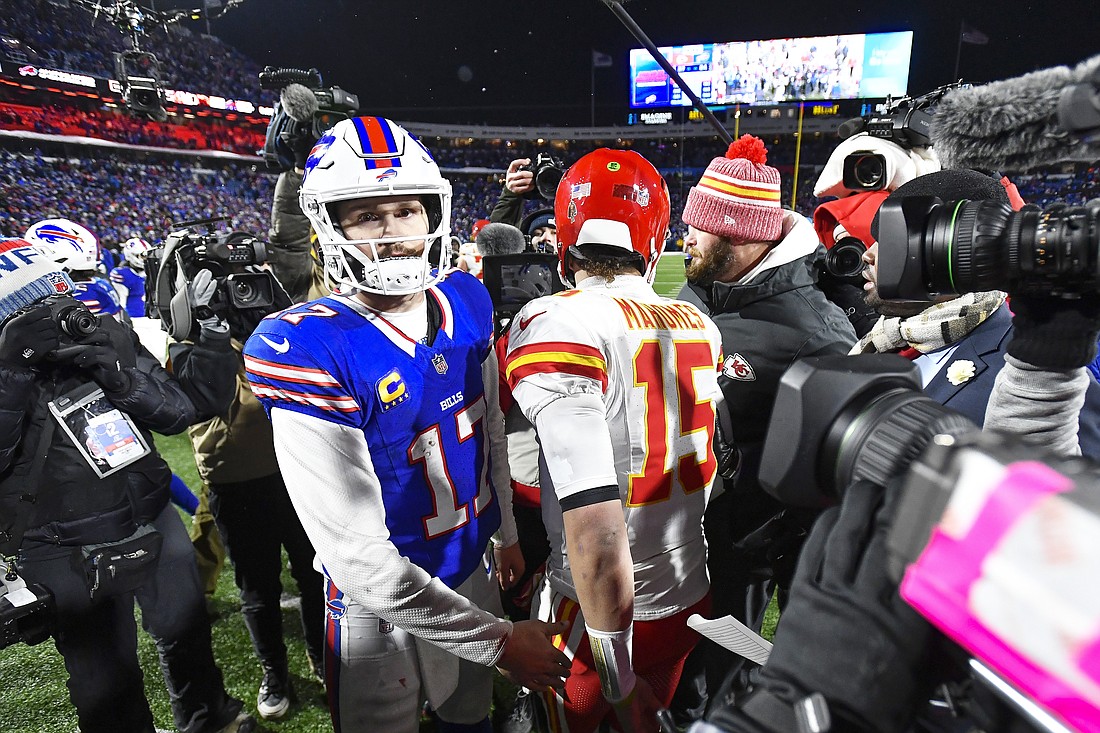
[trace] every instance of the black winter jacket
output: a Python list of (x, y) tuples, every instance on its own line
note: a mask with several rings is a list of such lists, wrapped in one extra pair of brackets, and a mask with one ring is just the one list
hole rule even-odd
[(743, 285), (714, 283), (710, 289), (687, 283), (678, 297), (701, 307), (713, 320), (721, 331), (725, 361), (719, 380), (731, 418), (735, 441), (744, 456), (739, 488), (755, 486), (760, 454), (781, 375), (795, 360), (805, 357), (832, 354), (847, 354), (856, 339), (854, 330), (843, 311), (827, 299), (817, 286), (814, 262), (823, 252), (818, 252), (779, 266)]
[[(196, 408), (180, 386), (139, 343), (136, 334), (128, 327), (108, 317), (101, 318), (101, 327), (108, 335), (130, 384), (120, 392), (103, 391), (115, 407), (131, 416), (153, 452), (122, 470), (100, 479), (62, 429), (55, 424), (27, 525), (26, 538), (63, 544), (83, 544), (121, 539), (126, 529), (152, 520), (167, 502), (171, 471), (156, 451), (150, 430), (169, 435), (180, 432), (197, 419)], [(26, 494), (25, 479), (30, 471), (43, 428), (52, 417), (47, 403), (93, 380), (88, 372), (70, 365), (45, 362), (36, 369), (0, 367), (0, 537), (14, 526), (21, 496)]]

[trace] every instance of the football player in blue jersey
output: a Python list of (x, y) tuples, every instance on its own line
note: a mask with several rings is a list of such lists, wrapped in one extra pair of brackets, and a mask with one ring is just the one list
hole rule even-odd
[(122, 251), (124, 261), (109, 272), (111, 282), (123, 291), (126, 311), (133, 318), (145, 318), (145, 258), (152, 246), (147, 241), (138, 237), (132, 237), (123, 244)]
[(97, 239), (86, 227), (66, 219), (46, 219), (36, 223), (27, 230), (24, 238), (65, 271), (73, 281), (75, 286), (73, 296), (82, 302), (94, 315), (115, 315), (122, 310), (121, 300), (114, 288), (99, 269), (99, 245)]
[(499, 406), (491, 301), (478, 280), (460, 271), (445, 272), (451, 189), (426, 148), (399, 126), (383, 118), (361, 117), (340, 122), (317, 142), (308, 158), (300, 196), (302, 208), (317, 233), (333, 294), (265, 318), (246, 345), (245, 360), (251, 386), (271, 416), (278, 461), (294, 504), (325, 572), (327, 597), (326, 682), (335, 730), (417, 732), (422, 699), (427, 699), (438, 716), (440, 731), (492, 731), (488, 720), (494, 664), (517, 683), (537, 688), (562, 687), (568, 660), (550, 641), (565, 625), (502, 620), (486, 559), (491, 541), (498, 583), (508, 588), (524, 571), (512, 511), (503, 421)]

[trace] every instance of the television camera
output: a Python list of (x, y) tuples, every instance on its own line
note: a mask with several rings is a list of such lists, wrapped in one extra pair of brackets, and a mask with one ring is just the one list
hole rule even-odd
[[(226, 216), (176, 224), (163, 244), (151, 250), (146, 258), (146, 303), (150, 317), (161, 319), (165, 330), (178, 341), (188, 338), (195, 320), (223, 314), (231, 310), (247, 310), (271, 307), (275, 301), (276, 281), (270, 272), (257, 269), (267, 260), (267, 244), (259, 238), (246, 232), (215, 228), (216, 223), (226, 221)], [(187, 285), (203, 268), (211, 272), (217, 287), (207, 312), (191, 312)]]
[[(1052, 456), (1011, 436), (980, 431), (970, 421), (922, 394), (918, 368), (908, 360), (892, 355), (814, 357), (794, 363), (781, 380), (761, 460), (760, 479), (763, 488), (781, 500), (798, 506), (819, 507), (840, 503), (849, 487), (862, 480), (882, 488), (894, 511), (886, 542), (886, 571), (904, 599), (964, 651), (959, 669), (1028, 728), (1042, 731), (1093, 730), (1100, 715), (1099, 674), (1091, 662), (1091, 650), (1100, 647), (1100, 606), (1093, 599), (1091, 578), (1100, 570), (1100, 553), (1095, 553), (1095, 533), (1100, 530), (1100, 507), (1094, 499), (1100, 468), (1087, 458)], [(1005, 713), (982, 708), (968, 714), (995, 717)], [(901, 486), (895, 495), (886, 489)]]
[(280, 99), (275, 106), (275, 112), (267, 129), (262, 154), (268, 166), (286, 171), (294, 167), (296, 157), (300, 159), (327, 130), (341, 120), (354, 116), (359, 108), (358, 97), (337, 86), (324, 87), (320, 72), (314, 68), (306, 70), (268, 66), (258, 75), (262, 89), (280, 91)]
[[(945, 85), (918, 97), (887, 98), (886, 102), (870, 114), (848, 120), (840, 125), (838, 135), (843, 140), (864, 132), (870, 137), (892, 142), (906, 150), (931, 145), (932, 107), (950, 91), (962, 87), (961, 82)], [(889, 183), (887, 162), (885, 156), (872, 150), (851, 152), (843, 161), (843, 181), (845, 188), (855, 191), (875, 191), (885, 189)]]

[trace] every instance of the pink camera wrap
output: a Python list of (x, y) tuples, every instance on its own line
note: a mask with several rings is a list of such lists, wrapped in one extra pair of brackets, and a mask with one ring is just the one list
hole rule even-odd
[(1073, 480), (1038, 462), (1021, 462), (1005, 466), (987, 456), (969, 455), (946, 510), (919, 559), (908, 568), (900, 590), (902, 597), (943, 632), (1069, 726), (1081, 731), (1100, 731), (1100, 517), (1067, 497), (1075, 488)]

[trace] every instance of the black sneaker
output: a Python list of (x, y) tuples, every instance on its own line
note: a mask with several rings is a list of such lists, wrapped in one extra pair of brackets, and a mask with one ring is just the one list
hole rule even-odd
[(290, 689), (289, 676), (285, 669), (281, 670), (264, 665), (264, 675), (260, 685), (257, 700), (257, 710), (260, 716), (265, 719), (277, 719), (285, 715), (290, 706)]

